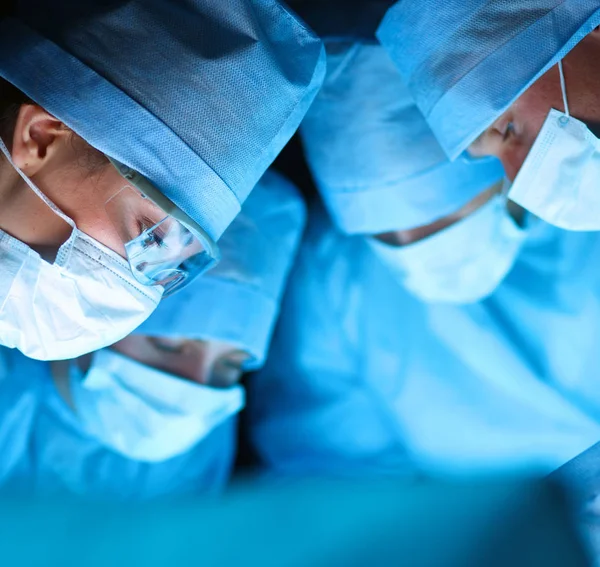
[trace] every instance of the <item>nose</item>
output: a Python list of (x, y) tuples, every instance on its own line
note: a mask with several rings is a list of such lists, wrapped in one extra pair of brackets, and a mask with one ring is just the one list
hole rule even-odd
[(513, 136), (509, 140), (500, 132), (496, 129), (490, 128), (483, 133), (468, 149), (469, 153), (474, 157), (494, 156), (500, 160), (504, 168), (506, 175), (510, 181), (514, 181), (528, 153), (528, 147), (525, 147), (521, 142)]

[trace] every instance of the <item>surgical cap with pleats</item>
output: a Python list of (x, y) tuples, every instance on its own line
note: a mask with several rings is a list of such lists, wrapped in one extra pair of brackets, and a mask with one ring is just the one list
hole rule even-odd
[(451, 163), (439, 145), (385, 50), (377, 44), (328, 41), (326, 45), (328, 70), (324, 85), (302, 123), (301, 132), (308, 163), (331, 216), (340, 230), (349, 234), (369, 234), (413, 228), (427, 224), (453, 213), (503, 177), (503, 170), (498, 160), (492, 159), (470, 162), (463, 160)]
[(376, 35), (390, 54), (402, 77), (441, 145), (451, 159), (456, 158), (520, 96), (534, 82), (561, 59), (600, 23), (600, 0), (446, 0), (438, 2), (427, 0), (402, 0), (389, 9)]
[(324, 54), (321, 43), (303, 23), (276, 0), (19, 0), (16, 18), (0, 21), (0, 75), (18, 87), (99, 150), (134, 168), (152, 181), (163, 193), (217, 239), (239, 211), (241, 204), (296, 129), (321, 84), (324, 71)]

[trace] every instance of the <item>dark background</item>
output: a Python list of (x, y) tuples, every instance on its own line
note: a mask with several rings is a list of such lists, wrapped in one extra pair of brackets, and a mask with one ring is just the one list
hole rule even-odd
[[(337, 37), (354, 38), (358, 40), (374, 41), (376, 30), (387, 9), (394, 4), (396, 0), (288, 0), (287, 4), (314, 29), (316, 33), (322, 37)], [(285, 148), (273, 166), (295, 183), (308, 198), (312, 198), (315, 194), (315, 190), (303, 156), (301, 143), (297, 134)]]

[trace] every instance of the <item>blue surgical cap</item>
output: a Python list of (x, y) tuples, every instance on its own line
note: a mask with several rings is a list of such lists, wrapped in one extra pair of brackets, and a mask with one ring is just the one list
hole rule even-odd
[(447, 0), (433, 3), (428, 0), (401, 0), (389, 10), (377, 33), (378, 38), (390, 53), (404, 80), (443, 148), (451, 159), (456, 158), (520, 96), (537, 79), (560, 60), (600, 23), (600, 2), (596, 0)]
[(308, 163), (317, 185), (338, 228), (347, 234), (369, 234), (413, 228), (427, 224), (455, 212), (503, 176), (503, 170), (498, 160), (492, 159), (469, 163), (463, 160), (452, 163), (448, 160), (402, 81), (398, 72), (384, 49), (376, 44), (332, 42), (327, 42), (327, 75), (323, 87), (302, 123), (301, 132)]
[(173, 296), (163, 300), (150, 318), (137, 329), (136, 333), (158, 336), (184, 337), (201, 340), (215, 340), (230, 343), (252, 355), (251, 369), (261, 366), (265, 358), (288, 274), (292, 266), (304, 227), (306, 214), (304, 202), (294, 186), (277, 173), (268, 170), (244, 205), (240, 214), (227, 230), (219, 242), (223, 258), (216, 267)]
[(20, 89), (99, 150), (142, 173), (216, 240), (240, 210), (240, 205), (296, 129), (322, 82), (326, 58), (320, 41), (293, 15), (276, 0), (22, 0), (18, 2), (18, 18), (0, 21), (0, 75)]

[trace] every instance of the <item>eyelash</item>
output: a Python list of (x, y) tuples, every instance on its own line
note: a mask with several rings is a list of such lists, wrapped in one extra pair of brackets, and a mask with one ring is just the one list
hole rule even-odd
[[(151, 234), (147, 236), (148, 240), (152, 239), (152, 243), (151, 241), (150, 244), (155, 244), (159, 247), (165, 246), (164, 242), (165, 234), (163, 230), (158, 226)], [(156, 225), (150, 219), (146, 217), (142, 217), (138, 222), (139, 235)]]
[(503, 136), (503, 141), (506, 141), (513, 133), (514, 135), (514, 126), (513, 122), (508, 122), (504, 133)]

